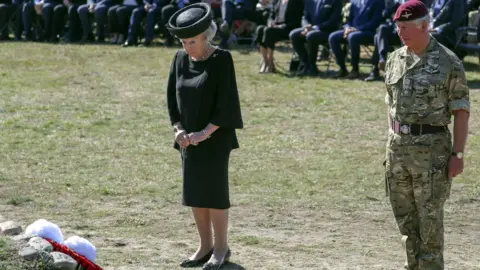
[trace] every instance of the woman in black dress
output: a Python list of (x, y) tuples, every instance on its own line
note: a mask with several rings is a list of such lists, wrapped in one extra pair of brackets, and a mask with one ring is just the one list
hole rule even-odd
[(288, 40), (290, 31), (300, 26), (303, 13), (304, 5), (303, 0), (273, 0), (272, 9), (267, 25), (261, 25), (256, 28), (256, 37), (255, 41), (260, 45), (260, 52), (262, 56), (259, 73), (266, 73), (275, 72), (274, 58), (273, 56), (276, 42), (283, 40)]
[[(177, 52), (172, 62), (168, 82), (167, 94), (169, 117), (174, 128), (175, 138), (174, 147), (180, 151), (182, 160), (183, 184), (183, 205), (191, 207), (200, 238), (200, 247), (191, 257), (179, 264), (183, 267), (193, 267), (203, 265), (203, 269), (218, 269), (231, 255), (227, 240), (229, 197), (228, 174), (229, 155), (231, 150), (239, 147), (235, 130), (243, 127), (233, 61), (230, 52), (213, 47), (210, 43), (216, 32), (216, 26), (212, 21), (212, 12), (208, 4), (200, 3), (190, 5), (178, 11), (171, 17), (167, 26), (170, 32), (181, 40), (184, 49)], [(215, 237), (213, 242), (212, 235), (212, 224)]]

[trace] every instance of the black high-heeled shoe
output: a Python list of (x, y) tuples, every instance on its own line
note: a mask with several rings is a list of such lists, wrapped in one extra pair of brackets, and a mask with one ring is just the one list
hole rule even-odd
[(180, 263), (180, 267), (187, 268), (198, 267), (200, 266), (209, 260), (213, 253), (213, 249), (211, 249), (208, 253), (201, 258), (194, 260), (187, 259), (183, 261)]
[(226, 262), (228, 262), (231, 256), (231, 250), (229, 249), (228, 248), (227, 252), (224, 257), (223, 260), (217, 263), (211, 263), (209, 262), (203, 265), (202, 269), (205, 270), (217, 270), (221, 268)]

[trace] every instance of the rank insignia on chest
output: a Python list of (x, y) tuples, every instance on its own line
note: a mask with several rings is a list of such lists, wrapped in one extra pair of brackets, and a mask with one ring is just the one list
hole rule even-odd
[(431, 52), (428, 58), (427, 57), (427, 62), (425, 66), (425, 71), (430, 74), (439, 73), (439, 61), (438, 52), (434, 51), (436, 52)]
[(434, 74), (439, 73), (438, 65), (429, 65), (425, 66), (425, 72), (429, 73), (430, 74)]

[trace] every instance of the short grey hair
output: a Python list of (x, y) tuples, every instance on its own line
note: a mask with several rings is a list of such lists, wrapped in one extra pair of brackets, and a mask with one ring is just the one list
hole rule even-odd
[(430, 22), (430, 18), (429, 14), (426, 15), (420, 18), (413, 20), (414, 23), (419, 27), (421, 27), (424, 22), (426, 22), (428, 26)]
[(213, 20), (207, 30), (206, 29), (203, 33), (205, 36), (207, 44), (208, 43), (212, 42), (215, 37), (217, 30), (217, 26)]

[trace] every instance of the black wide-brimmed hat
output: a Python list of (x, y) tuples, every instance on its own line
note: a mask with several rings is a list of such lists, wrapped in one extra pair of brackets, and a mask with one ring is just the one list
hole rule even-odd
[(195, 3), (187, 6), (175, 12), (169, 20), (166, 27), (170, 32), (173, 35), (181, 39), (186, 38), (190, 38), (198, 35), (202, 33), (208, 29), (213, 19), (212, 11), (210, 5), (205, 3)]

